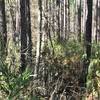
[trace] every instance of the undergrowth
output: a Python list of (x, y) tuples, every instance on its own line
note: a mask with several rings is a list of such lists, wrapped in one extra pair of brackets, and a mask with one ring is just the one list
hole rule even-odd
[[(44, 100), (50, 97), (54, 90), (55, 91), (60, 95), (64, 93), (66, 93), (65, 94), (68, 100), (71, 97), (76, 98), (74, 99), (81, 97), (83, 94), (80, 93), (81, 90), (78, 82), (81, 74), (82, 73), (83, 61), (85, 58), (86, 60), (86, 54), (84, 51), (83, 44), (76, 41), (75, 40), (58, 42), (59, 41), (53, 40), (52, 43), (53, 44), (51, 47), (51, 43), (46, 43), (42, 52), (42, 56), (40, 60), (40, 67), (38, 80), (33, 79), (34, 73), (28, 69), (24, 70), (26, 71), (22, 73), (18, 70), (20, 66), (19, 62), (16, 61), (16, 57), (15, 58), (14, 64), (10, 64), (12, 63), (5, 60), (5, 61), (0, 60), (0, 99), (17, 100), (22, 98), (23, 99), (27, 100), (27, 98), (30, 98), (32, 100)], [(92, 44), (92, 55), (90, 61), (87, 79), (87, 87), (88, 95), (92, 93), (96, 96), (94, 97), (99, 97), (100, 89), (100, 45), (98, 44)], [(17, 51), (12, 51), (11, 54), (12, 55), (16, 56), (16, 52)], [(38, 84), (37, 85), (33, 84), (37, 81), (38, 81)], [(12, 59), (11, 56), (9, 56), (10, 60)], [(53, 49), (54, 53), (51, 53)], [(17, 67), (17, 71), (16, 69)]]

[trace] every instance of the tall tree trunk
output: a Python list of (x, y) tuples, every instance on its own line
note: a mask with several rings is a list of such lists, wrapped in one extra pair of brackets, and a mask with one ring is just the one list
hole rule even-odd
[(88, 0), (87, 2), (88, 12), (86, 24), (86, 50), (87, 58), (88, 60), (91, 56), (91, 47), (92, 33), (92, 4), (93, 6), (92, 2), (94, 2), (92, 0)]
[(62, 40), (66, 39), (65, 38), (65, 0), (64, 1), (60, 1), (61, 3), (61, 35), (60, 35)]
[(15, 32), (13, 34), (13, 40), (16, 46), (18, 44), (19, 47), (20, 34), (20, 0), (16, 0), (16, 21), (15, 25), (16, 23), (15, 28)]
[[(87, 9), (86, 2), (87, 1), (83, 0), (83, 32), (85, 35), (86, 27), (86, 21)], [(84, 35), (84, 37), (85, 37), (85, 36)]]
[(63, 9), (63, 20), (64, 18), (63, 22), (64, 24), (63, 29), (64, 39), (66, 39), (66, 37), (65, 33), (66, 35), (65, 30), (66, 21), (66, 17), (65, 13), (66, 15), (65, 10), (66, 0), (64, 0), (63, 7), (64, 11)]
[(64, 7), (63, 3), (64, 5), (63, 1), (59, 1), (62, 3), (60, 3), (61, 7), (60, 9), (61, 15), (60, 13), (61, 18), (60, 22), (61, 26), (61, 30), (60, 28), (61, 32), (60, 35), (60, 39), (63, 40), (64, 38), (63, 29), (64, 31), (64, 11), (63, 7), (64, 9), (63, 5)]
[(80, 0), (80, 4), (78, 6), (78, 41), (81, 42), (81, 0)]
[(68, 22), (68, 11), (67, 6), (68, 0), (65, 0), (65, 39), (67, 40), (69, 38), (68, 31), (68, 26), (67, 28), (68, 24), (67, 26)]
[(25, 69), (27, 65), (26, 61), (26, 57), (27, 45), (27, 27), (26, 14), (26, 0), (20, 0), (20, 8), (21, 22), (20, 20), (21, 24), (21, 71), (23, 72)]
[(100, 0), (99, 0), (98, 5), (98, 41), (100, 41)]
[(52, 5), (53, 9), (53, 12), (52, 10), (53, 14), (53, 20), (52, 18), (53, 23), (53, 27), (52, 25), (53, 30), (52, 28), (53, 32), (55, 38), (56, 36), (56, 19), (55, 18), (56, 14), (55, 10), (56, 6), (56, 1), (54, 0), (52, 2), (53, 7)]
[(40, 13), (40, 20), (39, 29), (39, 33), (37, 39), (37, 45), (36, 58), (36, 63), (34, 72), (37, 76), (38, 74), (40, 61), (40, 57), (41, 53), (40, 55), (41, 51), (41, 47), (42, 37), (42, 15), (43, 17), (42, 12), (42, 0), (38, 0), (39, 7)]
[(4, 53), (6, 53), (6, 48), (7, 38), (7, 30), (6, 21), (5, 8), (5, 0), (0, 0), (0, 35), (2, 38), (1, 42), (2, 40), (2, 45), (1, 46), (3, 47), (1, 47), (3, 51), (5, 51)]
[(86, 35), (85, 33), (86, 45), (85, 43), (86, 49), (87, 59), (84, 61), (83, 70), (80, 81), (80, 86), (82, 87), (86, 87), (86, 82), (88, 71), (88, 67), (90, 62), (91, 52), (91, 48), (92, 34), (92, 7), (93, 3), (92, 5), (93, 1), (91, 0), (87, 0), (88, 13), (87, 17), (86, 26)]
[(97, 44), (97, 40), (98, 28), (98, 0), (96, 0), (96, 27), (95, 38)]
[(16, 0), (16, 33), (20, 33), (20, 0)]
[(26, 6), (27, 10), (26, 8), (27, 14), (27, 28), (28, 42), (28, 47), (27, 45), (28, 49), (27, 47), (28, 51), (28, 63), (30, 67), (32, 64), (32, 38), (31, 34), (32, 36), (31, 27), (31, 20), (30, 7), (30, 0), (26, 0)]
[(70, 0), (68, 0), (68, 31), (70, 34)]
[(76, 25), (77, 21), (76, 22), (77, 14), (77, 0), (75, 0), (74, 3), (75, 7), (74, 12), (74, 33), (77, 33), (77, 23)]
[(58, 42), (60, 40), (61, 28), (61, 23), (60, 25), (61, 21), (61, 13), (60, 8), (61, 10), (61, 4), (59, 0), (57, 0), (56, 5), (57, 3), (58, 8), (57, 19), (58, 20), (57, 23), (58, 21), (57, 26), (57, 36)]

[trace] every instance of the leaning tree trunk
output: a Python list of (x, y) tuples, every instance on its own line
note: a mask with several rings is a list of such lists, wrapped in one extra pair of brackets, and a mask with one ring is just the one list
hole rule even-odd
[(1, 44), (0, 48), (1, 46), (1, 51), (5, 51), (3, 52), (6, 53), (6, 49), (7, 37), (7, 32), (6, 21), (5, 8), (5, 0), (0, 0), (0, 35), (1, 41), (0, 39)]

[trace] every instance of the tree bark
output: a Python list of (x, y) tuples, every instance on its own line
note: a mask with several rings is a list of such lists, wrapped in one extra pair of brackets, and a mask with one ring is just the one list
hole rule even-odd
[(5, 8), (5, 0), (0, 0), (0, 33), (2, 38), (1, 42), (2, 40), (2, 45), (1, 46), (3, 47), (0, 47), (4, 50), (2, 51), (6, 51), (4, 52), (5, 54), (7, 50), (6, 50), (7, 36), (7, 30), (6, 21)]
[(92, 34), (92, 7), (93, 3), (92, 5), (93, 1), (91, 0), (87, 0), (87, 5), (88, 11), (86, 25), (86, 34), (85, 32), (86, 45), (85, 43), (86, 49), (87, 59), (85, 59), (83, 67), (82, 75), (79, 77), (81, 77), (79, 81), (80, 81), (79, 84), (80, 82), (80, 87), (86, 87), (86, 83), (87, 79), (86, 81), (88, 72), (88, 67), (90, 62), (91, 52), (91, 48)]
[(20, 0), (16, 0), (16, 20), (15, 25), (16, 23), (15, 28), (15, 30), (13, 34), (13, 40), (16, 46), (18, 44), (19, 47), (20, 34)]
[(27, 14), (27, 33), (28, 43), (27, 48), (28, 46), (28, 65), (31, 66), (32, 64), (32, 38), (31, 34), (32, 36), (31, 27), (31, 20), (30, 7), (30, 0), (26, 0), (26, 6), (27, 10), (26, 8)]
[(40, 57), (41, 53), (40, 55), (41, 51), (41, 47), (42, 37), (42, 15), (43, 17), (42, 12), (42, 0), (38, 0), (38, 2), (40, 13), (40, 18), (39, 29), (39, 33), (37, 39), (37, 45), (36, 58), (36, 63), (34, 72), (37, 76), (38, 74), (40, 61)]
[(20, 20), (21, 24), (21, 69), (20, 69), (22, 73), (24, 71), (27, 65), (26, 61), (26, 57), (27, 45), (27, 29), (26, 25), (27, 27), (26, 14), (26, 8), (25, 3), (26, 5), (26, 0), (20, 0), (20, 8), (21, 22)]
[(70, 34), (70, 0), (68, 0), (68, 31)]
[(60, 40), (61, 28), (61, 10), (60, 12), (61, 8), (61, 5), (59, 0), (57, 0), (57, 3), (56, 3), (58, 7), (58, 11), (57, 18), (58, 22), (57, 20), (58, 23), (57, 24), (57, 38), (59, 42)]
[(78, 6), (78, 41), (81, 42), (81, 0), (80, 0), (80, 4)]

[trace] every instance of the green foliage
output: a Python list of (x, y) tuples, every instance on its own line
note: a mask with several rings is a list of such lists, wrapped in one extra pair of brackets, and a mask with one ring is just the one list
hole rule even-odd
[(96, 92), (99, 91), (100, 85), (100, 49), (99, 51), (100, 47), (100, 44), (99, 43), (97, 44), (93, 44), (92, 50), (92, 54), (90, 62), (88, 71), (87, 84), (88, 91), (91, 93), (91, 92), (96, 91)]
[[(56, 40), (51, 41), (53, 42), (54, 55), (50, 57), (50, 53), (48, 59), (46, 59), (47, 64), (49, 69), (48, 70), (50, 71), (47, 71), (53, 73), (53, 75), (56, 75), (57, 72), (59, 76), (59, 73), (67, 73), (68, 71), (69, 75), (70, 76), (75, 77), (75, 75), (80, 74), (82, 73), (80, 72), (82, 69), (82, 65), (79, 64), (79, 62), (81, 62), (88, 57), (86, 55), (84, 52), (83, 44), (78, 42), (74, 40), (64, 41), (60, 41), (60, 42)], [(91, 57), (88, 71), (87, 84), (87, 88), (89, 93), (96, 91), (97, 93), (100, 89), (100, 46), (99, 42), (98, 44), (93, 43), (95, 44), (92, 44), (92, 53)], [(49, 46), (51, 45), (48, 45), (48, 48), (50, 48)], [(74, 76), (71, 75), (74, 74)]]
[(83, 55), (84, 51), (83, 53), (83, 49), (82, 44), (81, 44), (78, 42), (74, 40), (65, 41), (61, 41), (59, 42), (55, 40), (53, 42), (55, 54), (57, 56), (61, 56), (62, 54), (63, 57), (67, 57), (65, 56), (69, 57), (74, 56), (80, 54), (78, 55)]
[[(53, 88), (52, 88), (59, 78), (63, 80), (63, 78), (65, 82), (70, 82), (68, 83), (73, 84), (73, 88), (75, 84), (77, 84), (79, 76), (81, 72), (82, 67), (81, 63), (83, 55), (84, 54), (82, 44), (81, 44), (78, 42), (74, 40), (72, 40), (66, 41), (68, 40), (62, 41), (58, 41), (54, 39), (55, 40), (52, 40), (53, 45), (54, 55), (50, 54), (52, 50), (51, 46), (51, 42), (50, 44), (49, 42), (47, 46), (47, 42), (45, 45), (43, 55), (44, 64), (45, 72), (46, 70), (45, 76), (43, 76), (44, 79), (46, 75), (47, 77), (51, 75), (52, 79), (53, 80), (48, 82), (48, 83), (50, 87), (49, 88), (55, 89)], [(62, 82), (63, 83), (58, 83), (61, 84), (66, 84)], [(51, 92), (49, 89), (48, 92)], [(62, 85), (61, 89), (63, 87)], [(69, 83), (72, 82), (74, 83)], [(59, 89), (58, 90), (59, 92)]]
[(71, 5), (73, 5), (75, 1), (76, 0), (69, 0)]
[(94, 59), (95, 58), (99, 58), (100, 60), (100, 43), (96, 44), (97, 43), (93, 43), (92, 46), (92, 58)]
[(12, 99), (20, 97), (21, 94), (20, 94), (23, 89), (27, 88), (28, 85), (30, 80), (31, 70), (30, 72), (27, 68), (26, 71), (22, 73), (23, 74), (13, 72), (10, 70), (9, 69), (10, 65), (9, 67), (8, 64), (4, 64), (4, 63), (0, 61), (0, 81), (1, 79), (0, 85), (0, 89), (4, 94), (5, 92), (5, 97), (6, 97), (11, 100)]

